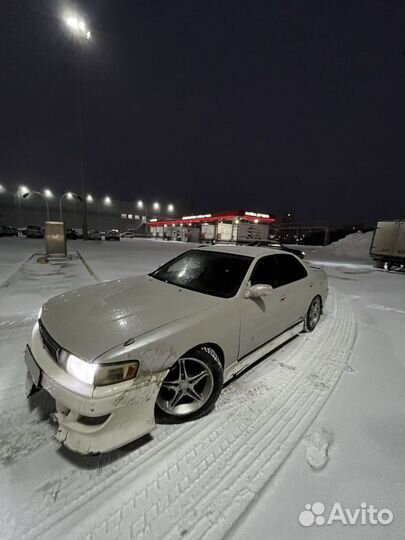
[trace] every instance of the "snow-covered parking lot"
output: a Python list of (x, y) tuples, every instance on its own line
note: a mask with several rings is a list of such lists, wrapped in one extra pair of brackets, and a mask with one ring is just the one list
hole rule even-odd
[[(0, 238), (0, 538), (83, 539), (167, 538), (261, 540), (273, 538), (302, 539), (399, 539), (405, 537), (405, 450), (404, 431), (405, 409), (405, 274), (374, 270), (367, 256), (365, 238), (355, 238), (332, 247), (307, 249), (307, 258), (325, 266), (329, 276), (330, 294), (321, 323), (312, 334), (301, 334), (226, 386), (214, 412), (203, 419), (183, 425), (159, 425), (152, 435), (105, 456), (81, 457), (66, 450), (53, 438), (52, 401), (47, 395), (35, 394), (29, 402), (25, 396), (25, 368), (23, 353), (39, 308), (46, 299), (63, 291), (102, 280), (145, 273), (191, 246), (187, 244), (128, 238), (117, 243), (70, 241), (71, 261), (39, 265), (38, 256), (43, 250), (43, 241), (14, 238)], [(335, 502), (354, 512), (362, 503), (393, 512), (393, 520), (388, 524), (361, 523), (360, 517), (355, 524), (301, 525), (298, 519), (306, 504), (323, 503), (325, 518)]]

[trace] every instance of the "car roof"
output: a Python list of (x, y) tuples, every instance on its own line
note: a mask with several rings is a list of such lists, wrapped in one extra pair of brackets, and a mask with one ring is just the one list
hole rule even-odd
[(266, 247), (260, 247), (244, 245), (208, 245), (206, 246), (202, 246), (199, 248), (200, 250), (234, 254), (252, 257), (256, 257), (264, 255), (280, 254), (280, 250)]

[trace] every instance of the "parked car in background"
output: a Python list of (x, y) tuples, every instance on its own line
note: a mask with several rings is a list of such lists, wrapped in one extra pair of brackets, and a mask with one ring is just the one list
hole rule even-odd
[(26, 347), (25, 359), (27, 366), (27, 395), (44, 388), (56, 400), (57, 439), (69, 448), (83, 454), (109, 451), (153, 431), (156, 419), (163, 423), (174, 423), (198, 419), (212, 410), (224, 383), (303, 330), (313, 331), (319, 321), (328, 292), (328, 282), (324, 271), (306, 264), (294, 255), (276, 250), (243, 246), (210, 246), (188, 251), (160, 267), (149, 275), (127, 278), (86, 287), (55, 297), (44, 304), (33, 330), (31, 345)]
[(79, 238), (79, 236), (76, 230), (72, 228), (67, 228), (66, 231), (66, 238), (72, 240), (80, 239)]
[(96, 229), (89, 229), (88, 234), (88, 239), (91, 240), (102, 240), (102, 235), (100, 231)]
[(27, 238), (44, 238), (44, 228), (39, 226), (33, 225), (29, 225), (26, 229), (24, 234), (25, 234)]
[(298, 248), (294, 248), (288, 247), (278, 242), (273, 241), (257, 240), (247, 244), (248, 246), (257, 247), (267, 247), (273, 249), (279, 249), (287, 252), (292, 253), (302, 259), (305, 257), (305, 252)]
[(18, 232), (17, 228), (10, 226), (0, 226), (0, 236), (18, 236)]
[(111, 229), (107, 231), (105, 236), (105, 240), (111, 240), (120, 241), (120, 234), (118, 230), (119, 229)]
[(135, 238), (140, 232), (139, 227), (138, 229), (134, 228), (129, 228), (121, 234), (122, 237), (129, 238)]

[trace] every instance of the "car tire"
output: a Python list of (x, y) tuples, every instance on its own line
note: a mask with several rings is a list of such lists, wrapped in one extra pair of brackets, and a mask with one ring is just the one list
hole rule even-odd
[(175, 424), (195, 420), (208, 414), (213, 409), (222, 390), (223, 382), (223, 368), (217, 353), (210, 347), (202, 347), (194, 350), (177, 360), (170, 370), (162, 384), (155, 404), (155, 415), (157, 422), (167, 424)]
[(304, 332), (312, 332), (315, 328), (319, 321), (322, 311), (322, 302), (321, 298), (318, 294), (312, 300), (305, 317), (304, 322)]

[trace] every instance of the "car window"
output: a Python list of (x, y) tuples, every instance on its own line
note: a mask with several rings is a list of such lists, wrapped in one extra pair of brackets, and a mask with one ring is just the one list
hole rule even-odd
[(308, 275), (307, 271), (301, 262), (296, 258), (292, 255), (286, 254), (281, 254), (279, 255), (275, 255), (278, 264), (280, 276), (280, 285), (284, 285), (290, 283), (300, 280), (304, 278)]
[(279, 271), (277, 261), (275, 255), (270, 255), (262, 258), (257, 262), (250, 279), (251, 285), (262, 284), (266, 284), (271, 285), (274, 289), (281, 285), (280, 284)]
[(234, 296), (238, 290), (252, 261), (252, 257), (237, 255), (226, 253), (203, 250), (191, 250), (181, 255), (177, 258), (169, 262), (150, 274), (154, 278), (188, 289), (211, 295), (227, 298)]

